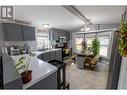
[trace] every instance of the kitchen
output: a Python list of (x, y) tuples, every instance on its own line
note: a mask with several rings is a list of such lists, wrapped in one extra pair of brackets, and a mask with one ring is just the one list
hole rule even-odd
[[(119, 27), (120, 21), (120, 17), (123, 13), (127, 6), (106, 6), (108, 7), (102, 6), (103, 7), (96, 6), (55, 6), (13, 6), (15, 9), (15, 18), (10, 20), (10, 19), (1, 20), (0, 25), (0, 45), (1, 47), (0, 52), (3, 56), (0, 61), (7, 64), (2, 64), (3, 70), (1, 69), (3, 73), (2, 82), (3, 80), (3, 85), (1, 85), (1, 88), (6, 89), (85, 89), (85, 82), (78, 83), (83, 80), (86, 73), (89, 78), (91, 74), (88, 74), (89, 72), (96, 73), (92, 76), (98, 81), (100, 77), (101, 82), (95, 82), (93, 81), (87, 84), (89, 89), (106, 89), (107, 74), (105, 78), (105, 73), (102, 73), (102, 75), (98, 74), (98, 71), (96, 72), (96, 67), (94, 71), (84, 69), (84, 56), (81, 60), (81, 54), (77, 53), (77, 51), (83, 50), (81, 45), (85, 37), (90, 42), (91, 43), (87, 45), (90, 46), (93, 39), (94, 38), (100, 39), (100, 43), (102, 41), (100, 57), (99, 62), (103, 65), (109, 65), (110, 60), (111, 62), (110, 56), (114, 56), (111, 49), (113, 45), (109, 43), (111, 43), (115, 37), (113, 34), (115, 34)], [(99, 22), (92, 25), (92, 20), (98, 20), (91, 17), (93, 19), (89, 19), (83, 16), (79, 13), (82, 12), (82, 14), (86, 14), (84, 8), (89, 14), (88, 9), (92, 13), (99, 12), (95, 14), (100, 14), (100, 8), (103, 13), (103, 8), (106, 9), (101, 17), (96, 15), (96, 18), (100, 18), (105, 23)], [(76, 66), (75, 61), (76, 63), (80, 63), (82, 70), (79, 68), (73, 71), (73, 66)], [(23, 70), (29, 74), (29, 77), (25, 78), (27, 80), (23, 81)], [(79, 76), (79, 80), (75, 82), (72, 77)], [(104, 20), (103, 16), (106, 17), (108, 12), (108, 17), (112, 18), (109, 19)], [(80, 59), (79, 62), (77, 62), (77, 58), (78, 54)], [(106, 74), (108, 73), (108, 69), (106, 66)], [(78, 72), (77, 76), (72, 72)], [(91, 8), (92, 8), (98, 11), (91, 10)], [(98, 78), (94, 75), (100, 76)], [(81, 79), (81, 75), (84, 75), (82, 78)], [(93, 36), (89, 36), (90, 33)], [(88, 36), (83, 36), (88, 34)], [(71, 67), (68, 69), (69, 65)], [(93, 86), (91, 88), (91, 83)], [(116, 18), (115, 21), (113, 18)], [(88, 79), (83, 81), (90, 80)], [(79, 86), (82, 84), (82, 87)], [(109, 13), (109, 9), (111, 10)], [(107, 42), (106, 44), (103, 42)], [(80, 72), (82, 73), (80, 76)], [(99, 65), (101, 64), (96, 64)], [(104, 79), (103, 77), (104, 74)]]
[[(10, 82), (8, 75), (8, 73), (7, 74), (3, 74), (5, 75), (4, 78), (5, 79), (7, 79), (7, 83), (6, 80), (4, 82), (7, 84), (4, 87), (7, 89), (11, 88), (11, 90), (14, 86), (14, 89), (19, 89), (23, 88), (26, 89), (44, 78), (45, 78), (50, 75), (51, 72), (51, 78), (53, 78), (51, 82), (53, 83), (50, 83), (50, 81), (47, 81), (48, 84), (46, 84), (50, 86), (45, 87), (47, 86), (44, 85), (45, 90), (46, 88), (48, 89), (52, 88), (56, 89), (57, 87), (56, 82), (57, 82), (56, 75), (57, 68), (47, 63), (46, 63), (47, 61), (51, 60), (55, 59), (58, 60), (62, 61), (62, 52), (61, 48), (56, 50), (54, 46), (49, 46), (52, 48), (47, 47), (39, 48), (37, 51), (32, 49), (35, 48), (35, 28), (30, 26), (20, 25), (22, 24), (8, 23), (2, 23), (1, 25), (3, 30), (2, 30), (4, 34), (4, 40), (6, 41), (5, 44), (6, 48), (2, 48), (4, 56), (5, 55), (10, 55), (15, 62), (16, 63), (18, 62), (18, 58), (19, 59), (23, 56), (28, 56), (29, 52), (31, 52), (35, 54), (36, 55), (35, 57), (31, 59), (30, 65), (32, 70), (32, 81), (34, 81), (34, 78), (40, 77), (41, 73), (42, 73), (42, 78), (40, 79), (38, 78), (33, 84), (32, 82), (26, 85), (30, 85), (29, 84), (31, 85), (27, 87), (21, 86), (22, 87), (15, 86), (10, 83), (8, 83), (8, 81)], [(6, 63), (8, 63), (7, 59), (4, 59), (6, 60), (2, 60)], [(40, 87), (42, 89), (44, 88), (41, 86), (37, 86), (36, 89)], [(55, 71), (55, 75), (52, 76), (52, 72), (53, 74)], [(32, 62), (35, 65), (33, 66), (32, 67)], [(41, 71), (36, 71), (36, 69), (39, 70)], [(49, 84), (53, 84), (53, 86), (50, 85)], [(9, 57), (5, 57), (3, 58), (7, 58)], [(43, 60), (42, 62), (39, 60)], [(8, 68), (8, 66), (6, 67), (4, 68)], [(5, 72), (5, 73), (7, 72), (6, 70)], [(9, 72), (11, 72), (12, 71), (8, 71)], [(36, 76), (37, 75), (38, 75), (40, 76)], [(54, 37), (53, 39), (55, 39)], [(11, 62), (10, 64), (12, 64)], [(35, 64), (36, 62), (36, 66)], [(5, 70), (7, 69), (3, 69)], [(9, 68), (8, 70), (10, 70)], [(44, 69), (44, 73), (43, 71)], [(48, 79), (44, 79), (46, 80)], [(13, 79), (12, 81), (14, 81)], [(19, 83), (21, 83), (20, 81)], [(34, 86), (33, 88), (35, 88)], [(55, 86), (56, 88), (54, 88)], [(5, 36), (6, 35), (8, 36)], [(27, 60), (27, 57), (26, 58)]]

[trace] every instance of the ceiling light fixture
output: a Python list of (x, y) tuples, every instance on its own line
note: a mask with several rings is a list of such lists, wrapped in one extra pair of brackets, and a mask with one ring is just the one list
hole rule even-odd
[(81, 28), (82, 33), (84, 30), (84, 28)]
[(89, 31), (91, 29), (89, 28), (85, 28), (85, 31)]
[(48, 28), (49, 26), (49, 24), (42, 24), (42, 25), (44, 28)]

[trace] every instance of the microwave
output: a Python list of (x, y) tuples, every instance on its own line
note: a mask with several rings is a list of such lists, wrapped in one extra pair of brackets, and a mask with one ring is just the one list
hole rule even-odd
[(66, 43), (67, 41), (66, 42), (66, 37), (61, 37), (61, 35), (59, 39), (61, 43)]

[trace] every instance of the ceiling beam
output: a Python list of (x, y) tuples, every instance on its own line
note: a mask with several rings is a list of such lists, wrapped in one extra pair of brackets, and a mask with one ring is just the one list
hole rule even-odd
[(92, 24), (89, 19), (87, 19), (76, 7), (69, 5), (71, 6), (63, 5), (65, 6), (61, 6), (64, 7), (66, 9), (74, 15), (81, 19), (84, 23), (85, 21), (85, 24)]

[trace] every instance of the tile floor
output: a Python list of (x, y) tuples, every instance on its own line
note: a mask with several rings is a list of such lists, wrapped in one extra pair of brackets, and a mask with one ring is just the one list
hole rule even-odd
[(70, 89), (106, 89), (106, 86), (108, 74), (108, 69), (109, 65), (103, 63), (99, 63), (99, 61), (94, 71), (87, 69), (81, 70), (76, 67), (76, 64), (71, 64), (66, 67), (66, 72), (67, 80), (70, 84)]

